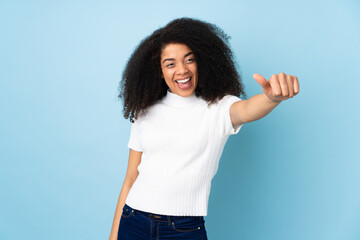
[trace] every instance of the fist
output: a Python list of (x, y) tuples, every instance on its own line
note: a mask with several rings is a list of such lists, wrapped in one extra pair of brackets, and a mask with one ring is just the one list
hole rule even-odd
[(269, 99), (275, 102), (280, 102), (289, 98), (291, 98), (299, 93), (299, 84), (298, 80), (296, 76), (289, 75), (282, 72), (283, 73), (272, 75), (268, 81), (262, 76), (259, 74), (254, 74), (253, 76), (256, 81), (261, 85), (264, 93)]

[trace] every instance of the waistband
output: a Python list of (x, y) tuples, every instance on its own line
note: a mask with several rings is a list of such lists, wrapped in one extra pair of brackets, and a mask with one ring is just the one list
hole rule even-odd
[(178, 216), (168, 215), (156, 214), (149, 212), (138, 210), (131, 207), (125, 203), (123, 210), (132, 211), (135, 213), (133, 214), (140, 214), (152, 220), (160, 221), (169, 222), (191, 218), (199, 219), (199, 220), (203, 219), (203, 216)]

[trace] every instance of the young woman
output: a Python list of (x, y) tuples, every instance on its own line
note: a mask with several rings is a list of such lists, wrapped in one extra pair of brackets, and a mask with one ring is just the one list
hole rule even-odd
[(183, 18), (174, 20), (162, 28), (158, 29), (140, 43), (130, 58), (124, 71), (121, 83), (119, 96), (124, 101), (124, 117), (132, 122), (128, 147), (130, 148), (127, 173), (120, 194), (109, 239), (133, 240), (148, 239), (207, 239), (204, 221), (207, 211), (212, 179), (216, 173), (223, 149), (229, 136), (238, 133), (243, 124), (260, 119), (266, 115), (283, 101), (296, 95), (300, 91), (297, 77), (282, 73), (272, 75), (268, 81), (259, 74), (252, 75), (262, 88), (263, 93), (254, 96), (247, 100), (242, 81), (237, 71), (228, 40), (228, 36), (216, 25), (195, 19)]

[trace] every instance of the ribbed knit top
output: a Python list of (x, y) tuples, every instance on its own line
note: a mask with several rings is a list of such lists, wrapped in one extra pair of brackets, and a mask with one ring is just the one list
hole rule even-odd
[(227, 95), (216, 103), (209, 106), (207, 102), (193, 93), (190, 97), (184, 97), (168, 91), (166, 95), (160, 100), (149, 108), (148, 113), (131, 124), (131, 128), (128, 147), (134, 150), (143, 152), (141, 161), (138, 167), (139, 175), (127, 195), (126, 204), (133, 208), (157, 214), (180, 216), (206, 216), (211, 186), (211, 181), (217, 171), (220, 159), (226, 142), (229, 136), (238, 133), (242, 125), (233, 127), (231, 122), (229, 110), (232, 103), (241, 100), (238, 96)]

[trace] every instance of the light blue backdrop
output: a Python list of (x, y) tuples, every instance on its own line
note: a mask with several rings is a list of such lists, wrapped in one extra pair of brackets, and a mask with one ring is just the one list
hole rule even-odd
[(267, 78), (281, 72), (297, 76), (300, 82), (300, 94), (282, 104), (262, 120), (244, 125), (239, 134), (230, 137), (224, 151), (217, 174), (212, 183), (208, 215), (205, 219), (209, 239), (282, 240), (360, 240), (360, 137), (359, 89), (360, 3), (354, 0), (320, 1), (267, 1), (263, 0), (221, 1), (51, 1), (2, 1), (0, 3), (0, 202), (0, 239), (108, 239), (117, 200), (126, 171), (129, 150), (127, 146), (130, 122), (122, 117), (122, 103), (117, 98), (119, 81), (126, 62), (137, 44), (152, 31), (178, 17), (195, 17), (216, 24), (232, 37), (230, 41), (249, 97), (261, 93), (261, 88), (251, 75), (257, 72)]

